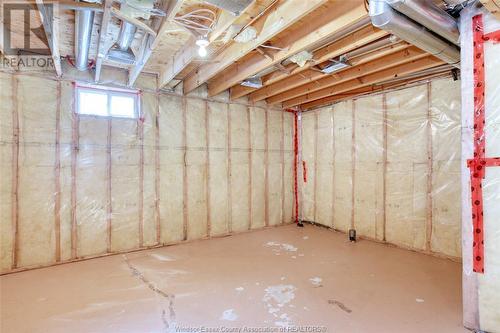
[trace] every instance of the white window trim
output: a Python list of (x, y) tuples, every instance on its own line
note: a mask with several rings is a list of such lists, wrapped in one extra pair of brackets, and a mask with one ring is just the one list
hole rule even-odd
[[(141, 101), (141, 91), (137, 90), (127, 89), (112, 87), (101, 86), (85, 84), (75, 83), (74, 87), (75, 97), (75, 114), (80, 117), (87, 117), (105, 119), (114, 119), (139, 120), (142, 118)], [(80, 91), (86, 91), (102, 93), (107, 96), (107, 115), (85, 114), (80, 113), (79, 110), (80, 102), (79, 104)], [(111, 96), (121, 96), (134, 97), (134, 117), (114, 116), (110, 114), (111, 108)]]

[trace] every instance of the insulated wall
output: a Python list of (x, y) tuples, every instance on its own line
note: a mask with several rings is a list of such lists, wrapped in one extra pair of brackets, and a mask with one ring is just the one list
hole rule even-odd
[(388, 242), (405, 248), (457, 258), (461, 256), (460, 230), (461, 226), (460, 172), (461, 166), (460, 82), (449, 79), (442, 79), (404, 89), (342, 102), (331, 106), (303, 113), (302, 151), (307, 170), (307, 182), (303, 184), (304, 219), (346, 232), (350, 229), (356, 229), (358, 236)]
[(203, 92), (188, 96), (155, 92), (156, 78), (142, 79), (141, 116), (139, 120), (74, 115), (74, 86), (72, 81), (58, 81), (43, 77), (0, 73), (0, 182), (1, 272), (48, 265), (56, 263), (221, 235), (292, 222), (292, 182), (293, 151), (292, 142), (292, 115), (261, 105), (228, 102), (227, 96), (219, 96), (214, 99), (205, 98)]
[[(493, 36), (487, 37), (486, 34), (496, 34), (496, 39), (500, 41), (500, 21), (483, 8), (469, 6), (461, 12), (460, 23), (461, 34), (462, 111), (462, 152), (463, 236), (463, 291), (464, 325), (472, 330), (496, 333), (500, 332), (500, 151), (500, 45)], [(475, 185), (472, 181), (479, 181), (482, 193), (472, 189)], [(469, 169), (467, 161), (473, 161), (475, 166)], [(484, 167), (484, 177), (477, 174)], [(480, 214), (475, 214), (479, 206)], [(483, 223), (478, 223), (480, 216)]]

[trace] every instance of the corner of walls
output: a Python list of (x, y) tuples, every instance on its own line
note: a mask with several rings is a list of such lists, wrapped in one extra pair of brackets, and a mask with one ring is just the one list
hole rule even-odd
[[(135, 250), (224, 235), (292, 222), (292, 202), (293, 120), (291, 115), (265, 105), (253, 105), (243, 100), (231, 101), (225, 95), (208, 98), (202, 94), (187, 95), (156, 91), (156, 77), (140, 76), (137, 83), (142, 91), (142, 117), (137, 121), (76, 116), (73, 112), (74, 88), (71, 79), (86, 79), (68, 75), (62, 80), (40, 75), (0, 73), (1, 88), (1, 151), (2, 161), (1, 218), (2, 242), (1, 272), (5, 273)], [(103, 75), (107, 83), (119, 84), (120, 72)]]

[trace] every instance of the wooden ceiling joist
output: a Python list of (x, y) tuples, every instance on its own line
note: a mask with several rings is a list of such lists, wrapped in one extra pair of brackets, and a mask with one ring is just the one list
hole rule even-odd
[[(294, 88), (311, 83), (319, 84), (318, 81), (324, 78), (339, 74), (341, 73), (330, 74), (326, 74), (316, 69), (310, 69), (295, 75), (291, 76), (285, 80), (279, 81), (261, 89), (260, 89), (249, 95), (249, 99), (251, 102), (255, 102), (266, 99)], [(388, 55), (405, 49), (411, 46), (405, 42), (400, 42), (368, 54), (350, 60), (349, 63), (353, 66), (358, 66)], [(348, 68), (344, 70), (350, 70)]]
[[(276, 95), (272, 91), (268, 93), (274, 95), (265, 100), (270, 104), (275, 104), (303, 95), (312, 93), (333, 86), (337, 85), (343, 82), (376, 72), (405, 63), (422, 58), (428, 55), (427, 53), (413, 46), (412, 46), (369, 62), (349, 68), (340, 72), (327, 75), (322, 74), (324, 73), (316, 73), (322, 76), (322, 78), (314, 80), (313, 81), (285, 91)], [(289, 85), (294, 85), (291, 81)]]
[(111, 11), (113, 3), (113, 0), (104, 0), (104, 9), (101, 22), (101, 27), (98, 40), (97, 49), (95, 76), (95, 82), (99, 82), (103, 63), (106, 56), (107, 51), (106, 46), (108, 35), (108, 28), (111, 18)]
[[(193, 36), (187, 43), (172, 56), (170, 60), (162, 70), (159, 77), (160, 78), (159, 83), (160, 87), (164, 87), (178, 75), (197, 57), (198, 51), (198, 47), (195, 43), (196, 41)], [(219, 17), (216, 26), (212, 32), (210, 33), (208, 38), (210, 43), (214, 42), (216, 40), (229, 29), (231, 25), (237, 22), (251, 21), (251, 17), (258, 15), (261, 9), (259, 4), (255, 1), (251, 4), (250, 4), (240, 16), (236, 16), (230, 13), (223, 11)]]
[(159, 86), (162, 87), (166, 86), (169, 83), (180, 73), (196, 58), (197, 52), (197, 48), (195, 44), (195, 39), (193, 36), (185, 45), (172, 56), (170, 60), (164, 68), (160, 74), (159, 79)]
[[(318, 85), (321, 79), (340, 74), (341, 73), (331, 74), (327, 74), (315, 69), (310, 69), (298, 74), (293, 75), (286, 79), (277, 82), (256, 91), (248, 96), (249, 100), (254, 103), (288, 91), (295, 88), (300, 87), (309, 83)], [(350, 63), (353, 66), (358, 66), (393, 53), (403, 50), (411, 46), (407, 42), (402, 42), (397, 44), (391, 45), (375, 52), (364, 55), (351, 60)], [(352, 69), (351, 67), (344, 70)]]
[(301, 110), (309, 110), (311, 109), (329, 105), (344, 100), (359, 97), (364, 95), (371, 94), (403, 87), (413, 83), (420, 82), (423, 80), (428, 80), (434, 78), (444, 77), (449, 76), (445, 73), (450, 71), (441, 71), (434, 74), (426, 74), (393, 82), (375, 84), (368, 86), (352, 90), (307, 103), (301, 105)]
[[(363, 27), (320, 49), (313, 52), (313, 61), (309, 61), (305, 65), (301, 67), (293, 63), (289, 64), (285, 67), (289, 74), (277, 71), (269, 74), (262, 77), (262, 81), (264, 88), (258, 90), (239, 85), (236, 85), (231, 88), (231, 98), (236, 99), (246, 95), (252, 93), (250, 98), (256, 101), (267, 98), (266, 91), (268, 86), (285, 79), (289, 78), (290, 75), (294, 75), (305, 71), (314, 65), (342, 55), (364, 45), (386, 36), (388, 33), (374, 27), (370, 25)], [(302, 74), (308, 76), (307, 72)]]
[(365, 86), (371, 85), (373, 84), (420, 71), (441, 65), (443, 61), (438, 59), (433, 56), (428, 55), (426, 57), (393, 67), (377, 72), (359, 77), (336, 85), (294, 98), (287, 100), (282, 103), (282, 108), (289, 108), (295, 106), (304, 104), (327, 97)]
[(489, 11), (498, 19), (500, 19), (500, 0), (480, 0), (480, 1), (485, 8)]
[(183, 0), (165, 0), (162, 8), (166, 15), (162, 18), (156, 16), (153, 20), (153, 34), (149, 33), (144, 35), (140, 53), (137, 64), (130, 70), (129, 74), (128, 85), (132, 86), (146, 65), (152, 54), (159, 44), (159, 42), (166, 32), (167, 23), (172, 20), (180, 9), (183, 2)]
[(51, 53), (57, 77), (62, 77), (62, 70), (60, 53), (59, 48), (59, 26), (57, 14), (56, 12), (49, 13), (42, 0), (36, 0), (37, 7), (39, 11), (47, 40)]
[(262, 27), (257, 38), (245, 43), (238, 43), (234, 42), (216, 56), (211, 62), (201, 66), (184, 80), (184, 93), (189, 93), (228, 67), (236, 61), (278, 34), (328, 1), (328, 0), (288, 0), (282, 1), (272, 10), (261, 16), (252, 25)]
[[(52, 0), (46, 2), (52, 5), (56, 5), (62, 10), (91, 10), (95, 12), (103, 12), (103, 6), (97, 3), (83, 2), (79, 2), (75, 0)], [(39, 0), (22, 0), (21, 2), (24, 4), (34, 4), (38, 5)]]
[(279, 63), (297, 53), (308, 49), (322, 40), (326, 40), (347, 27), (354, 24), (367, 17), (366, 9), (362, 1), (349, 1), (338, 0), (331, 1), (326, 5), (301, 21), (300, 29), (293, 29), (289, 32), (279, 35), (277, 46), (282, 49), (272, 53), (272, 56), (262, 56), (258, 54), (254, 54), (242, 63), (230, 67), (211, 80), (209, 84), (209, 96), (214, 96), (265, 69)]
[[(249, 95), (249, 101), (256, 102), (262, 100), (286, 91), (306, 84), (312, 82), (316, 82), (321, 79), (332, 75), (330, 74), (326, 74), (315, 68), (309, 69), (290, 76), (282, 80), (269, 85), (257, 90)], [(409, 47), (409, 44), (405, 42), (400, 42), (395, 44), (391, 44), (383, 48), (349, 60), (350, 64), (353, 66), (357, 66), (362, 64), (401, 50)]]

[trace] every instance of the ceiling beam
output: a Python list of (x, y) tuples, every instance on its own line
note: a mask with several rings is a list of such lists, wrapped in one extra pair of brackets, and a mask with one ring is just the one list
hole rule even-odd
[(184, 80), (184, 93), (189, 93), (228, 67), (236, 61), (289, 27), (296, 22), (328, 1), (328, 0), (288, 0), (284, 1), (280, 1), (278, 5), (258, 18), (251, 26), (261, 27), (258, 37), (246, 43), (239, 43), (233, 42), (224, 50), (212, 59), (214, 61), (201, 66)]
[[(160, 74), (160, 87), (164, 87), (180, 73), (197, 57), (198, 51), (198, 47), (195, 43), (196, 41), (193, 36), (185, 45), (174, 54), (162, 70)], [(218, 39), (233, 24), (237, 21), (241, 21), (246, 20), (250, 21), (252, 17), (257, 15), (261, 9), (259, 4), (255, 1), (245, 9), (240, 16), (236, 16), (226, 11), (222, 11), (217, 21), (216, 27), (214, 29), (209, 35), (209, 42), (211, 43)]]
[[(47, 2), (50, 4), (58, 5), (60, 9), (67, 10), (91, 10), (97, 12), (103, 12), (103, 8), (101, 4), (95, 3), (80, 2), (72, 0), (60, 0), (56, 1), (52, 0)], [(22, 3), (25, 4), (38, 4), (39, 0), (23, 0)]]
[(170, 60), (165, 66), (162, 70), (159, 77), (159, 87), (164, 87), (169, 83), (180, 73), (188, 66), (197, 55), (197, 48), (195, 44), (195, 38), (191, 37), (184, 45), (183, 47), (174, 53)]
[(405, 79), (395, 82), (391, 82), (376, 84), (352, 90), (331, 96), (325, 98), (301, 105), (300, 108), (303, 110), (308, 110), (328, 105), (344, 100), (363, 96), (403, 87), (424, 80), (428, 80), (432, 78), (436, 78), (449, 76), (449, 70), (448, 70), (430, 74), (425, 74)]
[[(288, 75), (284, 73), (270, 73), (275, 77), (280, 77), (280, 79), (272, 83), (267, 83), (272, 80), (267, 79), (269, 75), (264, 76), (262, 79), (264, 87), (254, 91), (249, 95), (249, 99), (254, 102), (259, 101), (284, 91), (306, 83), (311, 82), (325, 76), (325, 74), (310, 68), (329, 60), (339, 56), (344, 55), (380, 38), (384, 34), (379, 30), (375, 31), (378, 33), (368, 34), (363, 33), (370, 31), (372, 27), (365, 27), (358, 31), (348, 35), (333, 43), (315, 52), (314, 51), (313, 61), (306, 63), (302, 68), (296, 65), (296, 68), (287, 66), (292, 74)], [(231, 88), (231, 98), (239, 98), (246, 92), (241, 89), (242, 85), (238, 85)], [(393, 44), (394, 52), (404, 46), (401, 42), (398, 46)], [(356, 64), (363, 63), (362, 59), (354, 61)], [(359, 37), (362, 32), (364, 37)], [(324, 52), (328, 49), (328, 52)]]
[(106, 56), (107, 51), (106, 47), (108, 28), (111, 18), (111, 11), (113, 3), (113, 0), (104, 0), (104, 8), (101, 23), (101, 28), (99, 34), (98, 42), (97, 47), (96, 66), (95, 75), (95, 82), (99, 82), (103, 62)]
[(148, 25), (140, 20), (132, 17), (130, 17), (125, 14), (120, 10), (116, 8), (111, 8), (111, 14), (115, 16), (122, 21), (125, 21), (135, 26), (139, 29), (144, 31), (148, 34), (152, 35), (155, 37), (157, 36), (156, 32)]
[(62, 77), (62, 70), (60, 53), (59, 46), (59, 19), (57, 16), (56, 8), (52, 7), (52, 13), (49, 12), (45, 6), (42, 0), (36, 0), (37, 7), (39, 11), (46, 36), (51, 53), (57, 77)]
[[(364, 75), (373, 73), (405, 63), (428, 56), (428, 54), (414, 46), (399, 51), (360, 65), (348, 68), (342, 71), (328, 75), (324, 75), (323, 73), (316, 73), (322, 75), (322, 77), (318, 79), (312, 80), (308, 83), (304, 84), (275, 95), (266, 99), (269, 104), (275, 104), (300, 96), (318, 91)], [(291, 86), (296, 84), (290, 83)]]
[[(317, 69), (310, 69), (294, 75), (284, 80), (279, 81), (261, 89), (260, 89), (249, 95), (249, 99), (251, 102), (255, 102), (266, 99), (278, 94), (283, 93), (294, 88), (311, 83), (318, 84), (321, 79), (337, 74), (340, 74), (340, 72), (333, 74), (326, 74)], [(343, 70), (348, 70), (353, 67), (361, 65), (396, 52), (401, 51), (410, 47), (409, 43), (403, 42), (398, 42), (400, 43), (393, 44), (378, 50), (349, 60), (352, 67), (349, 67)]]
[(291, 73), (289, 74), (277, 71), (263, 76), (262, 81), (264, 88), (258, 90), (246, 87), (240, 85), (236, 85), (231, 88), (231, 99), (235, 99), (251, 93), (251, 98), (257, 101), (269, 97), (266, 93), (268, 89), (267, 86), (271, 85), (281, 80), (287, 79), (292, 75), (306, 71), (311, 67), (328, 60), (337, 57), (364, 45), (381, 38), (389, 33), (374, 27), (370, 24), (359, 29), (318, 50), (314, 51), (312, 61), (309, 61), (302, 67), (292, 63), (284, 67)]
[(490, 12), (498, 19), (500, 19), (500, 1), (498, 0), (480, 0), (480, 1), (485, 8)]
[(282, 103), (282, 108), (287, 108), (307, 103), (330, 96), (354, 89), (359, 88), (402, 76), (441, 65), (443, 61), (438, 59), (433, 56), (427, 56), (427, 57), (412, 61), (407, 63), (370, 74), (358, 77), (354, 79), (323, 89), (291, 99), (287, 100)]
[[(254, 54), (243, 62), (232, 66), (222, 72), (209, 82), (209, 96), (214, 96), (265, 69), (279, 63), (293, 55), (317, 45), (318, 42), (326, 40), (330, 38), (340, 31), (366, 18), (367, 14), (363, 1), (355, 1), (333, 0), (304, 19), (300, 27), (280, 35), (275, 45), (283, 49), (276, 52), (272, 52), (272, 56), (263, 56), (258, 54)], [(379, 33), (379, 38), (385, 34), (387, 33)]]
[(137, 63), (129, 72), (128, 85), (129, 87), (133, 86), (138, 77), (146, 65), (160, 41), (168, 29), (168, 22), (172, 20), (178, 12), (182, 6), (183, 0), (169, 0), (164, 2), (162, 10), (163, 9), (166, 14), (163, 18), (159, 17), (155, 17), (153, 20), (153, 31), (159, 31), (154, 35), (150, 33), (144, 35)]
[(156, 48), (160, 42), (159, 37), (163, 36), (170, 28), (168, 22), (172, 20), (177, 14), (181, 8), (183, 4), (184, 0), (165, 0), (164, 6), (164, 10), (166, 14), (163, 20), (161, 20), (157, 36), (159, 36), (153, 42), (151, 46), (152, 49), (156, 49)]

